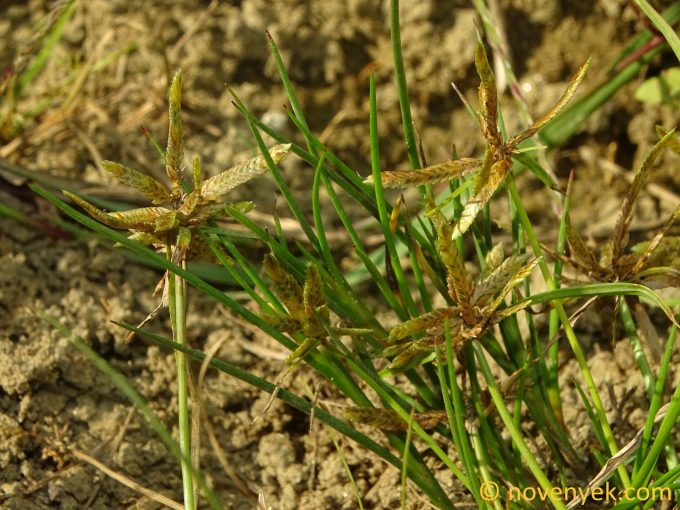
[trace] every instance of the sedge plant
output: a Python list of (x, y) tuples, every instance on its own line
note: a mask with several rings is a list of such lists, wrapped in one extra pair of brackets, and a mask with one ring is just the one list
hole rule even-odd
[[(565, 108), (583, 79), (588, 64), (579, 69), (554, 107), (518, 135), (506, 136), (494, 78), (482, 43), (475, 48), (475, 64), (480, 80), (477, 121), (487, 148), (482, 153), (427, 166), (417, 152), (399, 37), (399, 4), (392, 0), (390, 14), (397, 79), (410, 170), (383, 171), (380, 164), (376, 81), (372, 73), (369, 80), (369, 123), (371, 179), (365, 179), (319, 140), (310, 128), (275, 42), (269, 38), (274, 60), (290, 102), (289, 117), (304, 142), (297, 145), (261, 122), (233, 92), (234, 103), (246, 120), (262, 155), (213, 179), (203, 180), (196, 159), (193, 190), (183, 189), (178, 75), (171, 86), (169, 140), (164, 156), (171, 188), (122, 166), (108, 163), (104, 166), (122, 181), (144, 192), (154, 207), (107, 214), (74, 195), (68, 195), (101, 223), (93, 222), (43, 190), (38, 190), (70, 216), (169, 270), (164, 283), (173, 326), (172, 340), (130, 325), (124, 326), (144, 338), (201, 361), (207, 356), (186, 344), (184, 282), (189, 282), (276, 340), (290, 352), (283, 373), (271, 384), (215, 358), (210, 365), (279, 397), (358, 442), (400, 470), (436, 508), (455, 509), (473, 501), (480, 509), (525, 508), (533, 503), (509, 499), (510, 488), (543, 490), (545, 507), (566, 509), (558, 491), (573, 483), (573, 473), (585, 481), (586, 452), (574, 449), (556, 398), (559, 365), (546, 363), (546, 354), (560, 338), (566, 338), (586, 386), (578, 389), (596, 441), (595, 456), (618, 489), (672, 487), (678, 473), (671, 454), (659, 463), (680, 414), (678, 389), (659, 418), (677, 331), (675, 314), (648, 284), (659, 275), (657, 259), (664, 245), (656, 236), (634, 259), (622, 259), (631, 205), (625, 207), (611, 257), (588, 268), (595, 277), (583, 284), (561, 287), (558, 275), (551, 271), (545, 256), (556, 253), (558, 262), (569, 262), (562, 254), (568, 239), (574, 259), (581, 251), (566, 211), (560, 218), (556, 248), (548, 251), (537, 237), (514, 178), (526, 168), (553, 190), (560, 188), (532, 155), (541, 148), (526, 145), (544, 127), (561, 140), (583, 116)], [(593, 376), (567, 310), (567, 304), (596, 297), (636, 296), (661, 308), (672, 322), (650, 393), (649, 417), (637, 447), (620, 450)], [(215, 203), (225, 192), (268, 169), (278, 187), (291, 216), (300, 224), (302, 235), (289, 240), (278, 226), (272, 233), (247, 216), (249, 205)], [(342, 420), (319, 404), (292, 394), (281, 384), (305, 363), (333, 387), (346, 404)], [(218, 260), (260, 308), (257, 314), (185, 269), (186, 259), (201, 255)], [(310, 218), (275, 164), (290, 150), (307, 163), (311, 188)], [(230, 215), (270, 250), (261, 267), (249, 259), (231, 234), (213, 221)], [(492, 220), (495, 200), (506, 191), (510, 201), (512, 243), (499, 244)], [(331, 221), (336, 221), (352, 244), (353, 266), (349, 270), (341, 264), (326, 235)], [(421, 186), (422, 209), (407, 211), (399, 199), (392, 205), (387, 187)], [(470, 495), (461, 503), (441, 484), (425, 454), (433, 456)], [(364, 211), (381, 241), (378, 248), (366, 245), (366, 232), (350, 219), (349, 207)], [(364, 293), (372, 291), (389, 318), (379, 321)], [(547, 335), (539, 328), (537, 315), (552, 309), (554, 320)], [(527, 280), (538, 267), (546, 292), (536, 293)], [(322, 213), (322, 196), (332, 205), (332, 219)], [(282, 144), (268, 150), (262, 135), (269, 135)], [(674, 133), (664, 135), (660, 149), (675, 142)], [(483, 487), (497, 486), (497, 498), (489, 498)], [(107, 228), (131, 230), (129, 238)], [(438, 194), (433, 185), (442, 182), (449, 184)], [(402, 490), (401, 506), (407, 505), (408, 493)], [(164, 251), (163, 258), (142, 244)], [(620, 502), (619, 509), (638, 502)], [(561, 205), (568, 210), (568, 194)], [(642, 176), (634, 186), (643, 187)]]
[[(172, 80), (169, 97), (169, 122), (167, 146), (163, 154), (170, 187), (146, 174), (114, 162), (106, 161), (101, 165), (122, 183), (133, 188), (145, 196), (154, 206), (118, 212), (105, 212), (65, 189), (64, 194), (102, 223), (116, 229), (128, 230), (130, 239), (164, 252), (167, 259), (183, 269), (189, 259), (214, 256), (200, 229), (212, 220), (227, 217), (229, 208), (245, 213), (254, 206), (251, 202), (225, 204), (220, 202), (224, 194), (241, 184), (263, 174), (267, 168), (261, 155), (204, 180), (199, 158), (195, 157), (192, 164), (193, 188), (188, 190), (182, 178), (184, 159), (184, 147), (181, 113), (182, 72), (178, 71)], [(196, 458), (196, 452), (192, 456), (189, 411), (189, 371), (184, 353), (176, 351), (178, 389), (179, 419), (179, 442), (182, 459), (182, 474), (185, 509), (195, 509), (196, 505), (191, 467), (187, 465), (187, 458)], [(140, 327), (157, 315), (162, 308), (169, 308), (173, 342), (187, 346), (185, 281), (182, 277), (166, 272), (157, 289), (162, 294), (161, 303), (142, 323)], [(277, 163), (288, 153), (289, 145), (277, 145), (270, 150), (271, 156)]]

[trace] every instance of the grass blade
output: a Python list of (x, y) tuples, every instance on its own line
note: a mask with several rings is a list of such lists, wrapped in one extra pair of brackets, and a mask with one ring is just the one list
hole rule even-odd
[(390, 30), (392, 51), (395, 69), (401, 114), (407, 153), (411, 166), (414, 170), (420, 167), (417, 147), (408, 95), (408, 91), (405, 73), (401, 44), (399, 16), (399, 0), (390, 0)]
[(44, 314), (42, 318), (49, 323), (64, 336), (68, 338), (78, 350), (86, 356), (94, 366), (104, 373), (119, 390), (130, 400), (150, 424), (154, 431), (172, 454), (180, 461), (188, 466), (199, 485), (211, 508), (215, 510), (220, 510), (224, 508), (212, 490), (207, 484), (201, 473), (195, 470), (191, 465), (190, 459), (181, 454), (180, 448), (155, 414), (146, 403), (143, 398), (128, 382), (125, 377), (113, 368), (81, 339), (76, 336), (55, 318)]
[(652, 6), (647, 0), (635, 0), (636, 3), (657, 29), (662, 34), (680, 62), (680, 39), (677, 34), (677, 33), (670, 25)]

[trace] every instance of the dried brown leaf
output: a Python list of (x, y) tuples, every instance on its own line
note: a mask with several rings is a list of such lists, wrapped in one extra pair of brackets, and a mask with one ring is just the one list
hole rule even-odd
[(401, 209), (404, 203), (403, 195), (400, 195), (395, 202), (393, 206), (392, 210), (390, 214), (389, 225), (390, 231), (393, 235), (395, 234)]
[[(640, 446), (645, 428), (643, 426), (635, 435), (632, 440), (625, 445), (613, 456), (608, 460), (600, 471), (587, 485), (583, 491), (579, 490), (580, 494), (591, 494), (592, 490), (597, 487), (602, 485), (605, 481), (611, 477), (618, 468), (626, 463), (633, 456)], [(654, 424), (658, 423), (663, 420), (671, 404), (667, 403), (658, 410), (654, 418)], [(577, 495), (574, 499), (571, 500), (567, 506), (569, 510), (583, 505), (581, 496)]]
[[(667, 266), (680, 270), (680, 236), (664, 236), (657, 247), (652, 252), (647, 262), (646, 267), (652, 267)], [(640, 251), (643, 253), (650, 249), (650, 243), (642, 243), (634, 248), (635, 251)]]

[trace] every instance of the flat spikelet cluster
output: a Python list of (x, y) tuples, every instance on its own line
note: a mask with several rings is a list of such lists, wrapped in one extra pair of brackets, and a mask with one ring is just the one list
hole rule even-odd
[(523, 300), (511, 306), (502, 307), (507, 295), (529, 275), (539, 261), (524, 254), (516, 254), (504, 259), (502, 244), (497, 245), (487, 254), (485, 271), (475, 283), (466, 270), (451, 233), (451, 226), (439, 215), (434, 215), (437, 232), (438, 249), (445, 269), (448, 294), (454, 304), (448, 307), (433, 310), (394, 326), (389, 333), (388, 342), (393, 343), (382, 352), (385, 357), (395, 356), (387, 370), (393, 371), (408, 368), (415, 364), (431, 361), (435, 356), (434, 349), (437, 342), (442, 343), (445, 339), (447, 326), (455, 350), (459, 350), (469, 341), (477, 338), (504, 318), (516, 313), (529, 305), (529, 300)]
[[(173, 245), (183, 248), (174, 258), (209, 257), (212, 252), (197, 232), (198, 227), (206, 225), (208, 221), (228, 217), (228, 207), (245, 213), (254, 207), (252, 202), (220, 203), (222, 197), (237, 186), (265, 173), (267, 169), (266, 159), (260, 155), (237, 165), (208, 179), (204, 179), (199, 159), (195, 157), (192, 164), (193, 187), (191, 191), (186, 191), (182, 178), (182, 168), (184, 156), (181, 105), (182, 72), (178, 70), (173, 79), (169, 96), (169, 123), (167, 147), (164, 153), (165, 166), (170, 186), (136, 170), (112, 161), (104, 161), (101, 166), (120, 182), (137, 190), (149, 200), (154, 206), (119, 212), (105, 212), (67, 190), (63, 192), (97, 220), (113, 228), (131, 231), (130, 238), (144, 244), (163, 249)], [(288, 144), (273, 146), (268, 152), (275, 163), (281, 162), (291, 148)], [(182, 237), (183, 243), (177, 242)]]
[(663, 226), (658, 230), (650, 241), (633, 246), (630, 252), (626, 253), (626, 248), (629, 242), (629, 228), (632, 220), (634, 205), (647, 180), (654, 163), (664, 149), (668, 147), (680, 154), (680, 142), (674, 132), (659, 131), (662, 137), (648, 153), (637, 170), (633, 181), (619, 209), (614, 229), (609, 238), (598, 252), (590, 249), (567, 217), (567, 231), (571, 257), (564, 260), (592, 280), (603, 282), (623, 282), (638, 283), (653, 289), (680, 286), (680, 255), (678, 237), (664, 237), (672, 225), (680, 219), (680, 205), (678, 205)]
[[(381, 174), (382, 185), (391, 188), (400, 188), (447, 181), (476, 173), (472, 195), (466, 204), (459, 220), (452, 229), (451, 234), (454, 239), (463, 235), (470, 227), (480, 211), (493, 195), (512, 168), (512, 155), (516, 153), (519, 144), (530, 138), (561, 111), (573, 96), (582, 80), (589, 65), (589, 61), (582, 65), (571, 79), (567, 88), (562, 96), (547, 113), (534, 122), (529, 128), (503, 142), (498, 126), (498, 107), (495, 77), (488, 62), (484, 47), (480, 42), (475, 49), (475, 66), (481, 82), (479, 89), (479, 117), (480, 129), (488, 144), (483, 159), (465, 158), (448, 161), (416, 171), (388, 171)], [(364, 181), (372, 184), (372, 176)]]
[(326, 302), (322, 279), (318, 268), (313, 262), (308, 265), (304, 282), (301, 286), (273, 254), (267, 254), (262, 267), (272, 283), (272, 288), (278, 299), (286, 309), (285, 313), (261, 315), (262, 319), (270, 325), (298, 339), (298, 346), (286, 359), (286, 366), (276, 378), (274, 390), (258, 417), (267, 411), (276, 397), (284, 380), (298, 367), (308, 353), (327, 338), (347, 335), (352, 336), (372, 333), (371, 329), (333, 327), (330, 322), (330, 315)]
[(313, 348), (321, 341), (329, 336), (358, 335), (373, 332), (369, 329), (341, 328), (330, 326), (330, 316), (326, 303), (322, 280), (317, 266), (312, 262), (308, 266), (304, 284), (300, 285), (292, 275), (287, 272), (275, 256), (270, 254), (265, 257), (263, 268), (271, 281), (274, 292), (286, 309), (286, 314), (262, 314), (263, 318), (267, 323), (283, 332), (291, 334), (300, 334), (303, 338), (302, 344), (286, 359), (288, 365), (295, 365)]

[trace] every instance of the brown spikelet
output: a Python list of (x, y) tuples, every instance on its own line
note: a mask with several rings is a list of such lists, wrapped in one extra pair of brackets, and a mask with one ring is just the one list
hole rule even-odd
[(155, 204), (160, 204), (170, 202), (170, 193), (166, 186), (157, 180), (138, 171), (117, 163), (110, 161), (102, 161), (102, 167), (116, 178), (121, 183), (131, 187), (138, 191)]
[(508, 282), (521, 270), (528, 259), (528, 256), (524, 254), (518, 254), (510, 256), (506, 259), (484, 279), (476, 287), (471, 299), (472, 306), (479, 304), (485, 304), (494, 296), (505, 287)]
[[(365, 424), (381, 430), (395, 432), (408, 430), (408, 422), (402, 420), (396, 412), (390, 409), (384, 409), (365, 407), (348, 407), (343, 410), (344, 417), (351, 422), (355, 422)], [(447, 421), (446, 411), (441, 410), (435, 410), (422, 413), (414, 413), (413, 420), (425, 430), (432, 429)]]
[(303, 290), (303, 298), (305, 313), (308, 321), (314, 319), (317, 308), (325, 304), (325, 302), (322, 279), (318, 268), (314, 263), (310, 263), (308, 267)]
[[(161, 238), (150, 233), (142, 232), (136, 232), (127, 237), (130, 239), (145, 245), (162, 246), (165, 244)], [(115, 246), (124, 246), (118, 244)]]
[(183, 150), (183, 128), (181, 116), (181, 93), (183, 77), (182, 71), (178, 70), (175, 74), (171, 84), (169, 96), (169, 117), (168, 138), (166, 152), (166, 171), (172, 185), (172, 195), (174, 199), (178, 199), (181, 195), (180, 178), (184, 154)]
[(277, 296), (288, 310), (290, 316), (304, 321), (306, 317), (303, 302), (303, 289), (292, 276), (284, 269), (276, 258), (272, 254), (267, 254), (264, 259), (263, 268), (272, 281), (274, 290)]
[[(268, 167), (265, 159), (262, 155), (258, 155), (204, 181), (201, 187), (201, 192), (204, 200), (209, 201), (217, 200), (223, 195), (235, 187), (248, 181), (265, 173)], [(286, 155), (290, 149), (291, 144), (277, 145), (269, 149), (269, 153), (275, 163), (280, 162)]]
[(578, 232), (573, 228), (569, 213), (566, 216), (566, 224), (567, 238), (571, 252), (572, 257), (586, 272), (593, 273), (598, 273), (602, 271), (602, 269), (598, 263), (593, 253), (588, 247)]
[(197, 154), (193, 159), (192, 165), (193, 187), (193, 191), (200, 190), (203, 179), (202, 166), (201, 168), (200, 159)]
[(520, 283), (527, 278), (541, 259), (540, 258), (536, 258), (526, 264), (518, 270), (511, 276), (494, 301), (490, 305), (493, 311), (497, 310), (507, 294)]
[(495, 147), (488, 146), (485, 152), (484, 159), (477, 172), (474, 179), (473, 195), (477, 195), (486, 186), (490, 176), (492, 167), (497, 153)]
[(178, 230), (178, 233), (171, 260), (173, 263), (178, 265), (182, 263), (182, 261), (186, 260), (186, 256), (190, 248), (191, 244), (191, 233), (189, 229), (181, 226)]
[(152, 231), (153, 222), (160, 216), (170, 211), (161, 207), (151, 207), (135, 209), (129, 211), (115, 212), (107, 213), (97, 208), (85, 200), (63, 189), (64, 194), (85, 210), (92, 216), (101, 222), (113, 228), (120, 229), (129, 229), (145, 231)]
[(477, 216), (484, 206), (486, 202), (483, 197), (489, 194), (484, 192), (484, 195), (480, 195), (469, 199), (465, 205), (458, 222), (454, 226), (452, 230), (452, 239), (456, 239), (462, 236), (470, 227), (474, 222)]
[[(383, 186), (389, 188), (401, 188), (436, 183), (449, 180), (467, 175), (476, 170), (481, 163), (480, 159), (472, 158), (462, 158), (462, 159), (446, 161), (440, 164), (417, 170), (399, 170), (382, 172), (381, 179)], [(363, 181), (368, 184), (373, 183), (373, 179), (371, 175)]]
[(191, 193), (185, 195), (184, 199), (179, 209), (182, 214), (186, 216), (191, 216), (196, 208), (203, 200), (201, 194), (200, 189), (194, 189)]
[(527, 300), (522, 301), (515, 304), (496, 311), (490, 316), (490, 319), (485, 326), (489, 327), (494, 325), (506, 318), (511, 316), (526, 308), (531, 305), (531, 300), (527, 299)]
[(414, 242), (414, 248), (415, 254), (418, 264), (426, 275), (427, 275), (431, 282), (443, 296), (447, 291), (443, 285), (440, 277), (423, 253), (422, 247), (418, 244)]
[(438, 309), (411, 319), (393, 327), (390, 331), (388, 339), (390, 342), (397, 341), (417, 333), (422, 332), (435, 325), (442, 322), (444, 313), (446, 312), (446, 309)]
[(485, 269), (483, 275), (484, 278), (493, 272), (496, 268), (500, 266), (504, 260), (504, 246), (502, 242), (500, 242), (493, 247), (487, 254), (485, 258)]
[(179, 224), (178, 211), (174, 210), (165, 212), (164, 214), (158, 216), (155, 220), (154, 232), (158, 234), (167, 232), (175, 229)]
[(465, 205), (458, 222), (454, 227), (452, 233), (452, 238), (455, 239), (462, 236), (468, 230), (475, 220), (478, 214), (489, 201), (511, 169), (512, 162), (508, 157), (498, 161), (492, 165), (489, 171), (487, 179), (483, 186)]
[(451, 237), (450, 230), (447, 225), (439, 229), (437, 239), (437, 245), (439, 253), (446, 270), (446, 277), (449, 296), (458, 303), (464, 303), (468, 301), (472, 291), (473, 283), (466, 270), (459, 252), (454, 242)]
[(625, 198), (618, 213), (616, 224), (611, 237), (613, 259), (618, 258), (625, 244), (624, 242), (632, 217), (633, 206), (639, 194), (647, 179), (650, 170), (656, 160), (662, 151), (674, 135), (674, 130), (670, 130), (661, 140), (655, 144), (646, 156), (636, 172), (633, 182), (628, 193)]
[(261, 314), (261, 318), (269, 325), (278, 330), (285, 333), (295, 333), (301, 331), (303, 327), (303, 323), (301, 320), (293, 318), (287, 315), (279, 315)]
[(196, 207), (192, 214), (187, 220), (189, 225), (203, 225), (210, 219), (216, 219), (228, 217), (229, 213), (227, 209), (227, 206), (234, 209), (242, 213), (246, 213), (254, 208), (254, 203), (249, 201), (244, 202), (238, 202), (230, 204), (216, 204), (200, 205)]
[(298, 365), (300, 361), (304, 358), (307, 353), (318, 345), (320, 340), (318, 336), (312, 336), (306, 338), (286, 359), (286, 363), (290, 366), (294, 367)]
[(430, 353), (429, 357), (433, 357), (433, 353), (432, 340), (429, 338), (422, 339), (410, 342), (404, 346), (402, 348), (389, 366), (388, 369), (392, 371), (405, 368), (412, 364), (415, 358), (420, 357), (426, 353)]
[[(659, 248), (665, 238), (666, 234), (673, 224), (680, 219), (680, 204), (679, 204), (665, 223), (648, 244), (642, 254), (637, 260), (630, 272), (634, 274), (638, 273), (645, 265), (654, 252)], [(669, 257), (665, 260), (661, 257), (661, 263), (653, 264), (657, 266), (672, 265), (676, 260), (680, 263), (680, 252), (676, 249), (673, 258)], [(669, 243), (666, 243), (666, 247), (673, 244), (673, 240)], [(678, 238), (673, 238), (677, 241)], [(675, 247), (680, 249), (680, 246)]]
[(566, 90), (561, 97), (552, 107), (549, 111), (534, 122), (531, 126), (521, 133), (509, 139), (506, 143), (506, 147), (515, 147), (523, 141), (531, 137), (553, 118), (558, 115), (574, 95), (577, 89), (581, 83), (591, 62), (590, 57), (577, 71), (571, 78)]
[(490, 146), (500, 148), (502, 144), (501, 138), (497, 124), (497, 92), (495, 78), (488, 61), (485, 49), (483, 43), (478, 43), (475, 49), (475, 54), (474, 59), (477, 72), (480, 78), (479, 96), (480, 122), (482, 133), (486, 139)]

